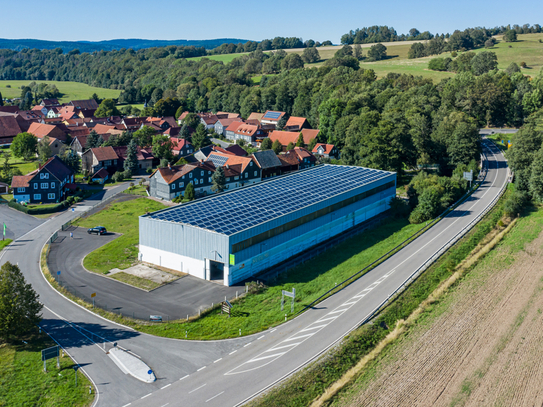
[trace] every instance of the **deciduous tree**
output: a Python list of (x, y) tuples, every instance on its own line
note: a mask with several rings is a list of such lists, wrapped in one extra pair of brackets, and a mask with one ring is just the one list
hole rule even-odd
[(224, 191), (226, 187), (226, 180), (223, 167), (221, 166), (216, 169), (211, 178), (212, 178), (212, 188), (211, 186), (212, 191), (219, 193)]
[(31, 159), (35, 156), (38, 142), (37, 138), (32, 134), (25, 132), (20, 133), (14, 138), (10, 148), (13, 154), (13, 156), (27, 160)]
[(116, 106), (115, 101), (112, 99), (104, 99), (100, 104), (94, 115), (100, 118), (113, 116), (117, 116), (121, 114), (117, 107)]

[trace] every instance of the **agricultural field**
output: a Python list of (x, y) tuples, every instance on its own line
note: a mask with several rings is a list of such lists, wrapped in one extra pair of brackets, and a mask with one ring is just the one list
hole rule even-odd
[[(63, 95), (59, 100), (61, 104), (74, 100), (82, 100), (89, 99), (93, 93), (97, 94), (99, 98), (116, 98), (120, 95), (120, 90), (108, 89), (93, 87), (86, 84), (75, 82), (51, 81), (33, 81), (37, 83), (41, 83), (54, 84)], [(25, 86), (32, 82), (31, 80), (0, 80), (0, 92), (4, 98), (12, 98), (21, 96), (21, 86)]]
[(352, 385), (333, 401), (334, 406), (386, 406), (409, 405), (460, 406), (500, 405), (517, 406), (541, 405), (543, 401), (540, 385), (543, 375), (542, 353), (543, 349), (543, 270), (540, 266), (543, 255), (543, 207), (529, 209), (496, 248), (479, 261), (442, 300), (435, 303), (421, 317), (416, 325), (390, 346), (360, 374)]
[(234, 59), (240, 56), (246, 54), (244, 53), (236, 53), (234, 54), (221, 54), (213, 55), (188, 58), (186, 59), (189, 60), (198, 61), (202, 59), (203, 58), (207, 58), (211, 60), (218, 61), (222, 62), (226, 64), (230, 62)]

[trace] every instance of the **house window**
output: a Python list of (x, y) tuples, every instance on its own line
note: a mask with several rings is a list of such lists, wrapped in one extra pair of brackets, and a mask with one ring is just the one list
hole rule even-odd
[(195, 179), (194, 182), (195, 185), (198, 185), (198, 179)]
[(208, 180), (209, 183), (213, 182), (212, 181), (211, 177), (209, 177)]
[(33, 186), (34, 189), (38, 189), (38, 183), (34, 183)]
[(104, 166), (111, 166), (111, 160), (107, 160), (104, 162)]
[(51, 188), (55, 188), (55, 183), (53, 182), (51, 182)]
[(172, 190), (176, 189), (175, 188), (175, 184), (172, 184), (171, 187)]
[(204, 179), (202, 179), (204, 178), (200, 179), (200, 183), (203, 184), (204, 183)]
[(251, 163), (248, 165), (252, 166), (253, 164), (253, 162), (249, 162)]
[(40, 179), (47, 179), (49, 178), (49, 174), (47, 173), (41, 173), (40, 175)]
[(201, 176), (205, 175), (204, 174), (204, 171), (201, 171)]
[(189, 178), (192, 178), (192, 173), (189, 173)]
[(41, 200), (41, 194), (34, 194), (33, 199), (36, 200)]
[(257, 177), (257, 171), (255, 171), (254, 174), (255, 177)]
[(245, 173), (245, 178), (248, 178), (248, 173), (249, 172)]
[(184, 187), (184, 183), (182, 181), (181, 183), (180, 181), (179, 186), (180, 189)]
[(41, 183), (40, 188), (43, 189), (47, 189), (48, 187), (48, 183)]
[(55, 194), (53, 193), (49, 193), (48, 195), (48, 199), (53, 199), (54, 201), (55, 197)]
[(25, 188), (17, 188), (17, 192), (22, 193), (20, 192), (25, 192)]
[(235, 175), (234, 180), (238, 180), (238, 178), (240, 177), (236, 176)]

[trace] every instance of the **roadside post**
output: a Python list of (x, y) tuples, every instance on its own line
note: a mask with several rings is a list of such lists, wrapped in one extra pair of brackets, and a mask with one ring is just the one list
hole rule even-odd
[(291, 299), (291, 313), (293, 313), (294, 309), (294, 304), (296, 293), (296, 291), (294, 287), (292, 291), (293, 292), (282, 290), (281, 311), (285, 310), (284, 309), (284, 300), (285, 296), (290, 297)]
[(222, 302), (221, 311), (221, 315), (224, 311), (224, 313), (228, 314), (229, 319), (231, 315), (231, 310), (232, 306), (230, 302), (229, 301), (225, 299), (225, 300), (226, 301)]
[(91, 296), (93, 303), (93, 309), (95, 306), (95, 302), (96, 292), (94, 293), (92, 293)]
[(61, 271), (57, 271), (57, 285), (59, 282), (59, 277), (61, 273)]
[(75, 387), (77, 387), (77, 371), (79, 367), (79, 365), (74, 365), (73, 367), (75, 374)]
[(153, 372), (150, 368), (150, 371), (149, 369), (147, 373), (149, 374), (149, 377), (150, 375), (149, 379), (152, 380), (152, 376)]
[(47, 372), (46, 367), (46, 362), (48, 359), (57, 358), (57, 368), (60, 368), (59, 357), (59, 345), (44, 349), (40, 352), (42, 353), (41, 357), (44, 364), (44, 372)]

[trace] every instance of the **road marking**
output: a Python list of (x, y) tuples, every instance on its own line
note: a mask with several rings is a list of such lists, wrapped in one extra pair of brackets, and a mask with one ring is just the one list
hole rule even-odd
[(221, 360), (223, 359), (221, 358), (220, 358), (216, 360), (212, 363), (216, 363), (220, 361)]
[(298, 332), (303, 332), (316, 329), (322, 328), (328, 325), (329, 324), (323, 324), (325, 325), (321, 325), (313, 327), (306, 328)]
[(269, 331), (272, 332), (276, 331), (276, 328), (275, 328), (271, 330)]
[(247, 344), (243, 346), (246, 347), (250, 345), (252, 343), (247, 343)]
[(282, 342), (288, 342), (294, 340), (296, 340), (312, 336), (316, 333), (309, 333), (311, 334), (307, 334), (300, 336), (296, 337), (292, 337), (285, 340)]
[(185, 376), (179, 379), (179, 381), (180, 381), (190, 376), (188, 375)]
[(324, 319), (320, 319), (314, 322), (315, 323), (320, 322), (324, 322), (330, 320), (336, 319), (338, 317), (336, 316), (327, 318)]
[(129, 404), (125, 404), (124, 406), (121, 407), (127, 407), (131, 405), (131, 403), (127, 403)]
[(205, 386), (207, 385), (205, 384), (203, 384), (203, 385), (189, 392), (188, 394), (192, 394), (191, 393), (196, 391), (204, 387)]
[(142, 397), (140, 398), (143, 399), (153, 394), (151, 393), (150, 393)]
[(341, 309), (343, 310), (339, 310), (331, 312), (328, 314), (327, 315), (337, 314), (336, 313), (347, 311), (345, 310), (347, 309)]
[(259, 340), (265, 337), (265, 335), (262, 336), (256, 339)]
[(206, 403), (219, 396), (225, 392), (223, 391), (219, 393), (211, 398), (207, 400), (206, 399)]
[(170, 404), (168, 403), (167, 403), (164, 405), (160, 407), (165, 407)]
[(231, 352), (228, 354), (231, 355), (237, 352), (237, 350), (235, 350)]
[(206, 368), (206, 366), (204, 366), (199, 369), (196, 371), (198, 372)]
[(162, 387), (160, 388), (163, 389), (164, 389), (172, 385), (170, 384), (172, 383), (166, 385)]
[(295, 343), (282, 346), (276, 347), (274, 347), (266, 351), (267, 352), (274, 351), (290, 347), (294, 347), (298, 345), (303, 342), (297, 342), (299, 343)]
[(254, 358), (249, 361), (250, 363), (271, 358), (281, 356), (287, 352), (282, 352), (280, 353), (274, 354), (266, 356), (265, 356), (258, 358)]

